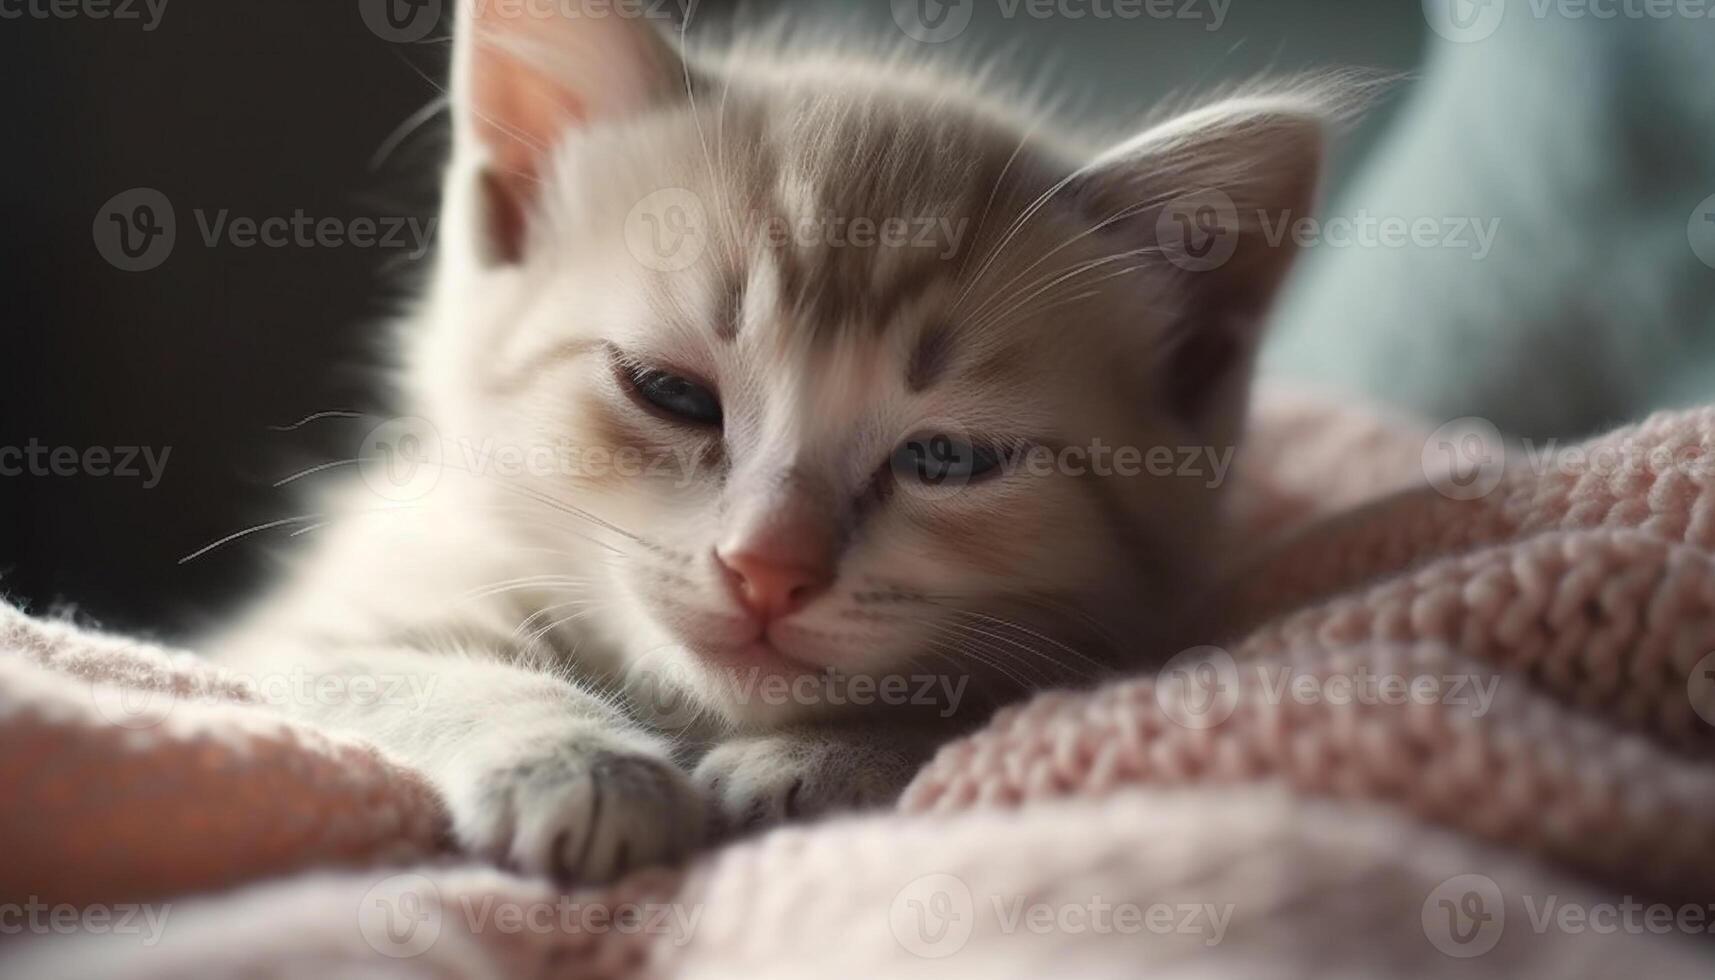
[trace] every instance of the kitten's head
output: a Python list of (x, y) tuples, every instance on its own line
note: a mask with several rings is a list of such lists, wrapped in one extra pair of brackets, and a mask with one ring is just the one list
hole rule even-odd
[(652, 23), (617, 16), (566, 17), (561, 4), (465, 7), (454, 73), (455, 142), (439, 266), (413, 371), (428, 415), (472, 444), (530, 447), (525, 473), (478, 479), (511, 533), (494, 546), (550, 557), (542, 570), (595, 575), (587, 620), (628, 665), (680, 678), (728, 722), (768, 725), (828, 708), (826, 677), (783, 699), (760, 695), (756, 679), (837, 671), (838, 677), (973, 673), (974, 691), (1066, 681), (1146, 647), (1210, 566), (1220, 489), (1239, 429), (1260, 320), (1291, 259), (1291, 245), (1263, 233), (1310, 207), (1329, 108), (1305, 90), (1220, 102), (1091, 154), (975, 91), (902, 63), (738, 52), (688, 65)]

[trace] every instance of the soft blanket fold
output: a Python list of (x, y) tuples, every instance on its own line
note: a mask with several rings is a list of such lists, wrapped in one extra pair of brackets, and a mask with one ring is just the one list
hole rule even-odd
[[(1082, 692), (1047, 692), (943, 750), (910, 787), (898, 810), (777, 831), (705, 856), (681, 873), (647, 873), (611, 889), (561, 897), (549, 885), (467, 865), (445, 852), (439, 801), (419, 777), (372, 747), (285, 721), (254, 702), (242, 680), (190, 656), (0, 609), (0, 906), (153, 904), (171, 911), (159, 933), (0, 938), (0, 974), (17, 975), (515, 976), (1044, 974), (1212, 976), (1708, 976), (1715, 957), (1699, 928), (1715, 915), (1715, 462), (1715, 409), (1663, 415), (1555, 457), (1506, 452), (1488, 491), (1462, 500), (1438, 493), (1428, 431), (1407, 421), (1286, 397), (1258, 409), (1238, 503), (1255, 533), (1276, 535), (1209, 608), (1198, 646), (1153, 672)], [(1670, 927), (1590, 927), (1630, 906), (1665, 909)], [(620, 909), (650, 924), (629, 929), (592, 912)]]

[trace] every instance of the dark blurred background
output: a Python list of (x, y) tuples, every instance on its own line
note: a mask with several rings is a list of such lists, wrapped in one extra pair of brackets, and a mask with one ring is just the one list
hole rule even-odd
[[(183, 564), (179, 559), (235, 531), (301, 512), (298, 500), (271, 483), (303, 466), (349, 454), (364, 423), (338, 416), (279, 431), (314, 412), (378, 410), (374, 379), (388, 316), (412, 280), (414, 241), (400, 247), (238, 246), (230, 237), (208, 245), (198, 224), (243, 218), (428, 218), (433, 214), (440, 120), (396, 137), (435, 97), (444, 71), (446, 24), (414, 43), (384, 37), (366, 24), (361, 0), (171, 0), (157, 13), (115, 0), (137, 18), (25, 16), (0, 19), (0, 79), (9, 98), (0, 161), (4, 215), (0, 258), (0, 447), (148, 447), (169, 454), (157, 486), (140, 476), (0, 476), (0, 591), (40, 611), (65, 602), (107, 626), (172, 635), (197, 627), (261, 580), (267, 547), (284, 543), (287, 528), (258, 533)], [(971, 28), (945, 48), (998, 56), (1004, 66), (1063, 98), (1069, 112), (1114, 120), (1143, 115), (1160, 96), (1259, 73), (1338, 63), (1408, 70), (1418, 63), (1426, 30), (1417, 3), (1231, 0), (1217, 26), (1208, 3), (1196, 18), (1089, 19), (1004, 17), (997, 3), (978, 3)], [(103, 256), (103, 211), (117, 194), (151, 188), (169, 201), (178, 227), (171, 253), (147, 271), (125, 271)], [(831, 19), (831, 30), (904, 44), (886, 0), (816, 4), (799, 1), (794, 16)], [(733, 17), (732, 4), (702, 3), (693, 26)], [(1350, 146), (1359, 154), (1389, 111), (1385, 106)], [(767, 17), (770, 5), (749, 3), (739, 17)]]

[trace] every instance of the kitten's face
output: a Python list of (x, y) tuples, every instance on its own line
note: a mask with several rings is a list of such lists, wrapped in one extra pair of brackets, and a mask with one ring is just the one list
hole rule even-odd
[[(786, 699), (759, 696), (765, 677), (977, 675), (970, 697), (1086, 676), (1118, 654), (1111, 637), (1142, 643), (1205, 568), (1221, 468), (1248, 353), (1241, 344), (1162, 341), (1195, 299), (1130, 216), (1103, 224), (1138, 198), (1074, 172), (1054, 151), (979, 113), (908, 92), (855, 88), (809, 72), (788, 86), (737, 79), (710, 88), (699, 106), (674, 99), (606, 125), (558, 128), (522, 202), (488, 184), (471, 199), (483, 260), (442, 277), (443, 315), (426, 393), (469, 439), (553, 449), (572, 464), (488, 484), (521, 544), (560, 554), (595, 580), (588, 622), (620, 652), (624, 670), (691, 689), (726, 721), (763, 726), (835, 709), (823, 684), (797, 687)], [(1169, 370), (1206, 375), (1221, 404), (1185, 397)]]

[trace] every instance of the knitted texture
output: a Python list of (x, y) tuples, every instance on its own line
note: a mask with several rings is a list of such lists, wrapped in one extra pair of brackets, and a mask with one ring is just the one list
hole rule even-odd
[[(242, 683), (180, 654), (0, 612), (0, 837), (23, 859), (0, 870), (0, 899), (49, 895), (79, 904), (179, 897), (163, 941), (143, 951), (117, 937), (58, 938), (0, 949), (0, 975), (169, 977), (200, 974), (278, 976), (1036, 976), (1053, 973), (1219, 977), (1709, 975), (1713, 954), (1688, 926), (1658, 930), (1575, 928), (1541, 910), (1657, 903), (1708, 911), (1715, 895), (1715, 517), (1709, 492), (1715, 409), (1664, 415), (1555, 455), (1510, 446), (1471, 481), (1446, 482), (1426, 426), (1293, 397), (1261, 405), (1234, 502), (1248, 539), (1271, 542), (1241, 562), (1205, 614), (1196, 645), (1149, 670), (1087, 691), (1046, 692), (942, 750), (910, 786), (898, 813), (845, 817), (729, 845), (676, 874), (646, 873), (613, 889), (560, 896), (547, 885), (443, 859), (425, 864), (444, 830), (437, 802), (419, 778), (371, 748), (287, 723), (248, 700)], [(581, 909), (640, 909), (653, 928), (625, 929), (563, 914), (569, 901)], [(1167, 910), (1152, 929), (1099, 928), (1100, 908)], [(329, 864), (344, 866), (201, 898), (191, 893)]]
[(196, 658), (135, 641), (80, 631), (62, 623), (38, 621), (0, 604), (0, 799), (0, 838), (7, 854), (0, 862), (0, 905), (33, 901), (48, 903), (130, 902), (225, 886), (320, 863), (367, 864), (422, 857), (438, 850), (447, 830), (437, 796), (416, 773), (393, 763), (372, 746), (286, 721), (256, 704), (240, 679)]

